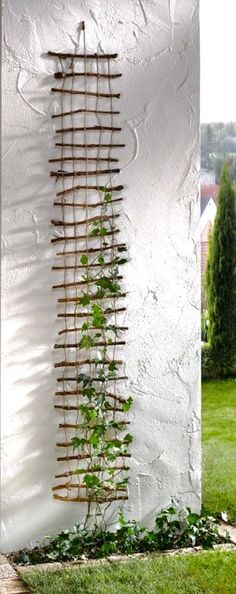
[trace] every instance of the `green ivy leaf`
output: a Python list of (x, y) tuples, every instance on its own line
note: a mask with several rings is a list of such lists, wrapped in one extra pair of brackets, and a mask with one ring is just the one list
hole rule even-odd
[(108, 325), (107, 328), (107, 330), (109, 330), (113, 332), (117, 337), (118, 334), (118, 330), (116, 326), (114, 325)]
[(105, 193), (104, 200), (104, 202), (110, 202), (112, 198), (112, 195), (109, 193)]
[(118, 265), (122, 265), (126, 263), (127, 263), (128, 259), (127, 261), (127, 258), (115, 258), (115, 260)]
[(132, 443), (133, 439), (132, 435), (128, 433), (127, 433), (124, 438), (124, 442), (129, 444)]
[(82, 265), (86, 265), (88, 262), (88, 256), (84, 254), (83, 254), (80, 259), (80, 261)]
[(103, 236), (108, 235), (106, 234), (110, 231), (109, 230), (107, 227), (103, 226), (100, 228), (100, 234)]
[(92, 314), (93, 316), (92, 321), (92, 325), (97, 328), (101, 328), (105, 325), (106, 319), (103, 313), (103, 312), (102, 308), (98, 305), (97, 304), (93, 304), (92, 309)]
[(83, 481), (89, 489), (90, 488), (94, 488), (100, 486), (100, 481), (98, 477), (94, 475), (86, 475), (85, 473), (83, 480)]
[(130, 409), (133, 403), (133, 399), (130, 395), (130, 397), (126, 399), (126, 401), (122, 404), (122, 408), (124, 412), (128, 412)]
[(75, 451), (75, 449), (77, 449), (81, 446), (85, 445), (86, 443), (86, 439), (82, 438), (81, 438), (76, 437), (72, 438), (69, 444), (70, 445), (73, 447), (73, 451)]
[(82, 383), (84, 388), (87, 386), (92, 384), (92, 380), (90, 376), (85, 375), (87, 374), (80, 373), (82, 374), (78, 374), (77, 378), (77, 382), (80, 383)]
[(105, 261), (103, 256), (99, 256), (98, 259), (97, 258), (99, 264), (103, 265)]
[(79, 347), (82, 349), (83, 348), (87, 349), (91, 348), (94, 344), (94, 341), (92, 337), (88, 335), (86, 335), (82, 337), (79, 343)]
[(109, 371), (114, 372), (115, 370), (116, 372), (118, 368), (117, 367), (115, 363), (113, 362), (111, 362), (108, 366)]
[(78, 299), (80, 300), (78, 300), (81, 305), (85, 306), (89, 304), (90, 303), (90, 299), (88, 294), (83, 294), (83, 296)]

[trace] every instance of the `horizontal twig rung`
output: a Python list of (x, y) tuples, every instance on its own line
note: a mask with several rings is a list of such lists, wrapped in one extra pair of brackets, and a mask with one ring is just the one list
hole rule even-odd
[(75, 110), (68, 111), (66, 112), (62, 112), (57, 114), (53, 114), (51, 117), (53, 118), (62, 117), (69, 115), (73, 115), (81, 113), (89, 113), (103, 115), (119, 115), (121, 111), (107, 110), (85, 109), (77, 109)]
[[(54, 206), (59, 206), (63, 208), (65, 207), (80, 208), (86, 209), (89, 208), (96, 208), (102, 206), (104, 206), (104, 202), (102, 201), (101, 201), (94, 203), (87, 203), (89, 204), (84, 203), (68, 202), (64, 202), (63, 200), (60, 202), (54, 202)], [(123, 201), (123, 198), (121, 197), (119, 198), (113, 199), (109, 201), (109, 204), (113, 203), (117, 203)]]
[[(52, 487), (52, 491), (62, 490), (64, 489), (68, 490), (77, 489), (84, 489), (88, 490), (88, 486), (86, 484), (80, 483), (63, 483), (65, 484), (60, 484)], [(102, 488), (104, 491), (111, 492), (114, 494), (114, 492), (127, 492), (127, 488), (117, 487), (111, 487), (103, 485)], [(62, 478), (63, 476), (64, 475), (59, 475), (55, 478)], [(66, 477), (66, 473), (64, 476)]]
[(62, 501), (67, 501), (71, 502), (84, 503), (95, 502), (100, 504), (118, 501), (119, 500), (126, 500), (128, 499), (128, 495), (126, 496), (122, 496), (106, 498), (85, 497), (75, 497), (61, 496), (54, 493), (53, 496), (56, 499)]
[(120, 93), (101, 93), (86, 91), (79, 91), (70, 89), (56, 88), (51, 88), (51, 92), (74, 95), (90, 96), (106, 98), (115, 98), (119, 99), (120, 97)]
[[(60, 313), (56, 316), (59, 318), (67, 318), (86, 317), (94, 314), (91, 313), (93, 312), (75, 312), (73, 313)], [(126, 311), (126, 308), (124, 307), (115, 309), (109, 308), (104, 311), (104, 314), (120, 313), (121, 312)]]
[(55, 143), (56, 148), (57, 147), (74, 148), (84, 148), (89, 149), (100, 148), (98, 149), (105, 148), (121, 148), (125, 147), (125, 144), (80, 144), (70, 143), (66, 143), (62, 142), (64, 143)]
[(105, 472), (111, 469), (115, 471), (128, 470), (130, 469), (127, 465), (123, 464), (121, 465), (105, 467), (100, 466), (89, 468), (83, 468), (75, 470), (67, 471), (67, 472), (56, 475), (55, 474), (55, 478), (64, 478), (72, 476), (74, 476), (77, 474), (81, 474), (81, 475), (89, 473), (100, 472)]
[[(58, 461), (76, 460), (91, 459), (91, 456), (88, 454), (78, 454), (80, 455), (75, 455), (58, 457), (57, 460)], [(131, 453), (125, 453), (118, 455), (117, 458), (129, 458), (131, 457)], [(105, 454), (101, 454), (97, 453), (96, 456), (98, 458), (106, 458), (106, 456)]]
[[(82, 327), (75, 327), (73, 328), (65, 328), (57, 333), (59, 334), (57, 335), (68, 334), (66, 333), (76, 332), (80, 332), (82, 331)], [(122, 326), (116, 326), (116, 329), (119, 331), (127, 331), (128, 329), (128, 327)], [(89, 330), (93, 331), (94, 330), (98, 331), (99, 328), (90, 326), (89, 329)]]
[[(53, 289), (67, 288), (79, 286), (89, 285), (97, 282), (97, 278), (94, 278), (94, 279), (87, 281), (86, 280), (60, 284), (58, 285), (53, 285), (52, 288)], [(118, 280), (122, 280), (123, 278), (124, 277), (120, 275), (115, 278)]]
[[(98, 190), (103, 191), (103, 186), (99, 185), (78, 185), (59, 192), (55, 195), (58, 196), (65, 195), (76, 191), (77, 190)], [(120, 191), (125, 188), (123, 187), (125, 186), (120, 185), (118, 186), (117, 186), (106, 188), (106, 191), (109, 192)]]
[[(115, 300), (126, 297), (128, 295), (125, 293), (121, 293), (117, 294), (108, 294), (100, 296), (96, 295), (89, 295), (89, 297), (90, 301), (95, 300), (100, 300), (113, 299)], [(72, 297), (58, 298), (57, 301), (59, 303), (77, 303), (79, 306), (79, 298), (77, 295), (76, 297)]]
[[(60, 410), (66, 410), (68, 411), (77, 410), (77, 411), (81, 409), (81, 404), (80, 406), (64, 405), (54, 405), (54, 408)], [(124, 413), (123, 409), (112, 406), (111, 407), (109, 406), (106, 410), (106, 412), (119, 412)], [(94, 410), (94, 408), (93, 407), (89, 407), (88, 406), (89, 410)]]
[(56, 129), (55, 132), (58, 133), (71, 133), (83, 131), (121, 131), (121, 127), (107, 126), (103, 126), (99, 125), (97, 126), (90, 126), (76, 127), (66, 128)]
[(99, 54), (95, 53), (91, 54), (78, 54), (70, 53), (58, 52), (48, 51), (47, 54), (50, 57), (57, 57), (61, 59), (65, 59), (69, 58), (76, 59), (85, 59), (83, 60), (92, 59), (113, 59), (117, 58), (118, 54), (117, 53), (107, 54)]
[(112, 214), (101, 216), (97, 216), (90, 218), (85, 219), (78, 221), (69, 222), (58, 220), (52, 219), (51, 222), (54, 226), (60, 226), (64, 227), (69, 226), (75, 226), (89, 224), (96, 222), (102, 221), (109, 221), (110, 219), (119, 218), (120, 214), (114, 214), (110, 213)]
[(54, 74), (54, 78), (57, 79), (63, 79), (69, 77), (84, 77), (88, 78), (92, 77), (110, 79), (120, 78), (122, 75), (121, 73), (109, 74), (105, 74), (98, 72), (88, 72), (84, 71), (86, 72), (67, 72), (69, 73), (61, 72), (55, 72)]
[[(88, 365), (93, 364), (97, 365), (98, 361), (97, 359), (84, 359), (86, 360), (71, 361), (67, 361), (67, 360), (56, 363), (54, 363), (54, 368), (67, 367), (78, 367), (84, 365)], [(119, 365), (123, 364), (123, 360), (99, 360), (99, 365), (109, 365), (114, 363), (115, 365)]]
[[(71, 443), (69, 442), (57, 442), (56, 445), (58, 447), (63, 447), (67, 448), (69, 447), (73, 447)], [(117, 438), (112, 438), (106, 439), (105, 437), (104, 441), (106, 442), (110, 442), (117, 441)], [(124, 444), (128, 444), (130, 443), (129, 440), (123, 439), (119, 441), (123, 442), (121, 443)]]
[(96, 248), (91, 248), (79, 250), (64, 251), (58, 252), (55, 254), (58, 256), (69, 256), (79, 254), (83, 254), (101, 252), (109, 250), (114, 250), (117, 248), (121, 248), (126, 247), (126, 244), (122, 243), (118, 244), (110, 244), (112, 245)]
[(108, 158), (102, 157), (76, 157), (72, 156), (74, 157), (68, 157), (52, 158), (48, 160), (49, 163), (58, 162), (72, 162), (76, 161), (83, 162), (118, 162), (117, 158), (106, 157)]
[(88, 177), (102, 175), (118, 174), (120, 171), (119, 167), (114, 169), (103, 169), (99, 170), (79, 171), (69, 171), (69, 172), (61, 170), (55, 171), (51, 171), (50, 174), (51, 177), (61, 178), (76, 177)]
[[(62, 378), (57, 378), (57, 382), (64, 382), (73, 381), (78, 382), (77, 377), (60, 377)], [(127, 380), (128, 378), (128, 376), (119, 376), (121, 377), (110, 378), (106, 378), (105, 383), (108, 381), (120, 381)], [(104, 381), (99, 378), (92, 378), (93, 383), (95, 381), (102, 382), (100, 381)]]
[[(83, 395), (83, 391), (81, 390), (66, 390), (64, 391), (59, 391), (55, 392), (55, 396), (61, 396), (59, 397), (70, 396), (68, 397), (75, 396), (81, 396)], [(126, 400), (122, 397), (118, 395), (108, 392), (104, 391), (106, 392), (96, 392), (95, 397), (98, 396), (102, 395), (106, 397), (110, 398), (123, 404), (125, 401)]]
[[(93, 240), (99, 237), (104, 237), (101, 233), (100, 233), (95, 236), (91, 235), (69, 236), (62, 236), (54, 238), (51, 239), (51, 242), (54, 243), (60, 242), (62, 241), (64, 242), (68, 241), (87, 240)], [(120, 232), (120, 230), (119, 229), (115, 229), (115, 230), (107, 232), (105, 236), (105, 237), (113, 235), (114, 235)], [(57, 269), (55, 266), (53, 269)]]
[[(95, 348), (103, 346), (111, 347), (112, 346), (119, 346), (124, 345), (127, 343), (125, 341), (121, 341), (111, 342), (109, 343), (105, 341), (101, 341), (103, 342), (98, 342), (93, 344), (90, 348)], [(54, 349), (59, 349), (72, 348), (79, 349), (81, 348), (79, 344), (80, 343), (68, 343), (64, 344), (56, 344), (54, 345)]]
[[(86, 430), (90, 428), (88, 427), (87, 427), (85, 423), (76, 424), (68, 423), (60, 423), (59, 425), (59, 429), (64, 429), (62, 428), (69, 429), (77, 429)], [(130, 424), (130, 421), (119, 421), (119, 424), (125, 428), (126, 425)], [(58, 478), (59, 478), (59, 476), (55, 477)], [(86, 474), (86, 469), (85, 472)]]

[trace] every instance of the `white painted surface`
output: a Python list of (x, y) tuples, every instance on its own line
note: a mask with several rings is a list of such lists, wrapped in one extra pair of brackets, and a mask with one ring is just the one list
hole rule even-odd
[(209, 231), (213, 226), (216, 214), (217, 208), (216, 204), (213, 198), (210, 198), (210, 199), (206, 207), (201, 216), (200, 223), (201, 242), (202, 241), (208, 241), (209, 233)]
[(119, 67), (123, 74), (120, 86), (122, 97), (120, 102), (126, 147), (123, 157), (123, 170), (119, 179), (125, 186), (125, 194), (122, 236), (130, 245), (131, 262), (125, 269), (128, 310), (124, 320), (129, 326), (126, 351), (126, 370), (130, 380), (126, 389), (136, 398), (130, 417), (134, 438), (129, 502), (125, 505), (126, 515), (150, 524), (156, 511), (169, 504), (171, 496), (199, 511), (200, 503), (199, 281), (199, 210), (197, 194), (199, 159), (198, 131), (199, 127), (198, 101), (199, 97), (198, 0), (120, 0), (90, 0), (78, 2), (71, 0), (9, 0), (4, 7), (4, 61), (5, 81), (3, 97), (5, 129), (3, 147), (4, 186), (3, 191), (3, 371), (2, 424), (3, 461), (2, 466), (2, 547), (4, 551), (34, 542), (46, 532), (70, 526), (84, 516), (84, 507), (53, 501), (50, 491), (57, 465), (55, 447), (58, 417), (53, 408), (53, 395), (56, 387), (53, 346), (57, 332), (55, 295), (51, 292), (53, 253), (50, 242), (52, 231), (49, 223), (53, 213), (52, 205), (55, 189), (49, 178), (48, 158), (51, 154), (54, 140), (51, 119), (53, 97), (50, 93), (54, 63), (41, 55), (49, 50), (75, 50), (77, 25), (82, 19), (86, 21), (88, 50), (119, 52)]

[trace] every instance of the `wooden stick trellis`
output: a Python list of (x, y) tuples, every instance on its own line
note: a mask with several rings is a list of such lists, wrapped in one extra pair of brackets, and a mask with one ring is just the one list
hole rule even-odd
[[(111, 72), (111, 64), (118, 54), (88, 54), (86, 50), (84, 22), (81, 29), (83, 37), (83, 52), (79, 54), (48, 52), (48, 56), (55, 57), (57, 64), (54, 77), (60, 86), (50, 89), (59, 98), (60, 110), (51, 117), (60, 119), (60, 126), (54, 131), (61, 136), (60, 142), (55, 142), (55, 148), (61, 152), (49, 160), (57, 169), (49, 172), (59, 186), (54, 207), (60, 210), (60, 216), (51, 220), (57, 234), (51, 239), (52, 243), (62, 242), (63, 246), (56, 254), (60, 264), (51, 268), (59, 275), (52, 288), (61, 291), (62, 296), (57, 299), (60, 309), (57, 318), (64, 323), (54, 348), (64, 352), (60, 360), (53, 365), (63, 373), (57, 379), (60, 385), (56, 394), (57, 400), (55, 408), (61, 416), (59, 427), (66, 437), (56, 445), (65, 449), (65, 455), (57, 458), (58, 462), (66, 464), (66, 469), (55, 475), (57, 479), (68, 477), (68, 481), (53, 485), (53, 496), (60, 501), (84, 502), (88, 504), (88, 519), (91, 504), (99, 505), (127, 499), (128, 467), (125, 460), (131, 456), (129, 449), (132, 438), (125, 428), (129, 423), (124, 416), (132, 404), (132, 398), (121, 394), (118, 387), (128, 379), (122, 372), (123, 360), (117, 357), (117, 351), (127, 343), (122, 338), (122, 332), (128, 329), (117, 317), (127, 310), (120, 302), (126, 295), (119, 284), (123, 277), (119, 272), (119, 267), (127, 261), (126, 244), (117, 240), (117, 235), (120, 231), (116, 226), (116, 220), (120, 215), (116, 209), (123, 200), (122, 196), (114, 197), (112, 193), (118, 193), (123, 189), (123, 185), (113, 184), (113, 176), (119, 174), (120, 169), (113, 166), (120, 160), (112, 152), (126, 145), (112, 141), (114, 136), (122, 130), (113, 119), (120, 113), (115, 106), (121, 94), (111, 87), (122, 74), (118, 72)], [(75, 183), (78, 176), (83, 178), (82, 185)], [(95, 216), (89, 216), (92, 208)], [(70, 480), (77, 475), (79, 480)]]

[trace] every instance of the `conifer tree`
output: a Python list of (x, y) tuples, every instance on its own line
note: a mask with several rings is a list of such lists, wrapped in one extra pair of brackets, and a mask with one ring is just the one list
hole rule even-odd
[(206, 276), (207, 296), (207, 301), (209, 317), (209, 326), (208, 339), (214, 360), (223, 373), (223, 375), (227, 375), (227, 371), (235, 364), (236, 358), (236, 216), (235, 195), (233, 187), (231, 182), (228, 165), (225, 163), (222, 169), (220, 190), (218, 200), (217, 212), (213, 228), (210, 239), (208, 257)]

